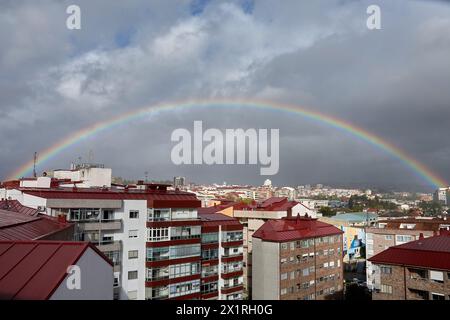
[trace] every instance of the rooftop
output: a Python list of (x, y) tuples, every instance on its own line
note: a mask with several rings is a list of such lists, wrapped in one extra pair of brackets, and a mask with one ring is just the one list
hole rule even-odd
[(355, 212), (351, 213), (346, 213), (338, 214), (334, 216), (330, 217), (330, 219), (347, 222), (354, 223), (364, 222), (368, 219), (375, 219), (379, 216), (378, 215), (373, 213), (367, 212)]
[(54, 218), (43, 215), (32, 216), (17, 212), (9, 211), (0, 209), (0, 240), (37, 240), (49, 235), (72, 227), (72, 224), (65, 222), (61, 222)]
[(15, 200), (1, 200), (0, 203), (0, 209), (10, 211), (16, 212), (24, 214), (31, 216), (35, 216), (38, 215), (38, 210), (33, 208), (27, 207), (22, 205), (19, 201)]
[(232, 225), (241, 226), (240, 222), (236, 219), (223, 214), (217, 213), (200, 213), (199, 211), (199, 216), (202, 222), (203, 226), (207, 226), (228, 225)]
[(386, 264), (411, 266), (443, 270), (450, 270), (450, 233), (447, 231), (441, 231), (442, 234), (427, 238), (424, 238), (400, 245), (391, 247), (384, 251), (368, 259), (370, 261), (377, 264)]
[(59, 286), (66, 276), (68, 267), (75, 264), (87, 249), (90, 248), (96, 252), (111, 265), (111, 261), (107, 258), (93, 245), (87, 242), (67, 242), (45, 241), (0, 241), (0, 299), (5, 300), (21, 299), (34, 300), (44, 300), (49, 298)]
[(264, 223), (253, 235), (253, 237), (261, 239), (265, 241), (280, 242), (284, 242), (309, 238), (321, 237), (325, 236), (341, 234), (343, 233), (341, 230), (334, 226), (324, 222), (319, 221), (313, 218), (296, 216), (298, 217), (278, 219), (280, 220), (270, 220)]

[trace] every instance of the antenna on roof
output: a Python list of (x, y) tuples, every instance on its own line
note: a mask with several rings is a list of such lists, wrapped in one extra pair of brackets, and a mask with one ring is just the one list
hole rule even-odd
[(145, 182), (148, 182), (148, 173), (150, 172), (146, 171), (144, 172), (145, 176)]
[(37, 152), (34, 152), (33, 165), (33, 177), (35, 178), (37, 177), (36, 170), (37, 154)]

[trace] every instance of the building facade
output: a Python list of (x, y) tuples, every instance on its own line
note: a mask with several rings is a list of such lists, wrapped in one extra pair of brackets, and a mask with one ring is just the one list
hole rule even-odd
[(380, 290), (380, 281), (376, 276), (380, 271), (376, 265), (373, 265), (369, 258), (374, 256), (391, 247), (418, 240), (421, 234), (426, 238), (436, 235), (442, 229), (450, 229), (450, 221), (436, 218), (431, 219), (427, 218), (398, 218), (386, 220), (387, 219), (380, 220), (373, 226), (366, 229), (366, 258), (367, 256), (366, 269), (367, 285), (369, 289), (376, 290)]
[(374, 275), (379, 280), (380, 286), (373, 291), (372, 295), (374, 300), (450, 300), (450, 235), (448, 231), (442, 231), (440, 235), (433, 236), (428, 238), (420, 237), (419, 240), (396, 246), (391, 247), (372, 257), (368, 260), (376, 267)]
[(336, 298), (343, 292), (342, 231), (331, 225), (306, 217), (287, 217), (282, 219), (268, 221), (253, 234), (252, 273), (252, 299), (260, 300), (320, 300)]

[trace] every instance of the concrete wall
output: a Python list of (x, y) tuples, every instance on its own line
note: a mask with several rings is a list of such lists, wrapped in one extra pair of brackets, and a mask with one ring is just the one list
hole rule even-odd
[(280, 279), (280, 272), (279, 274), (280, 263), (279, 259), (280, 255), (278, 243), (270, 242), (265, 242), (257, 238), (253, 238), (252, 269), (252, 300), (279, 300), (280, 288), (279, 289)]
[(81, 288), (72, 290), (68, 289), (67, 284), (68, 278), (72, 275), (68, 275), (61, 283), (57, 289), (50, 298), (50, 300), (112, 300), (113, 296), (113, 279), (112, 266), (109, 264), (92, 249), (88, 248), (76, 264), (80, 268), (81, 284)]

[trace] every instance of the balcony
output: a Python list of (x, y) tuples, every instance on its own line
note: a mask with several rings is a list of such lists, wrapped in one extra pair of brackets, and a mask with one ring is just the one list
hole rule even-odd
[(87, 221), (79, 222), (79, 227), (84, 231), (89, 231), (108, 230), (120, 230), (122, 227), (122, 220), (106, 220), (100, 221), (97, 220), (93, 221)]
[(103, 252), (110, 251), (120, 251), (121, 249), (121, 241), (108, 240), (104, 240), (104, 241), (97, 242), (93, 242), (93, 244), (95, 244), (99, 250)]

